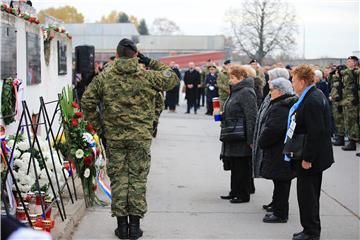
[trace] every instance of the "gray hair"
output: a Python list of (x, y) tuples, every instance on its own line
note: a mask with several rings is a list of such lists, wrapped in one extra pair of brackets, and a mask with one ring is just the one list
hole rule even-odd
[(278, 78), (282, 78), (280, 77), (287, 79), (289, 79), (290, 75), (287, 69), (283, 68), (275, 68), (273, 69), (268, 71), (270, 81), (271, 80)]
[(323, 79), (323, 74), (321, 70), (315, 70), (315, 76), (320, 77), (318, 78)]
[(282, 77), (278, 78), (277, 78), (271, 81), (270, 85), (271, 85), (273, 89), (277, 89), (281, 92), (285, 94), (294, 94), (294, 91), (291, 82), (289, 80)]

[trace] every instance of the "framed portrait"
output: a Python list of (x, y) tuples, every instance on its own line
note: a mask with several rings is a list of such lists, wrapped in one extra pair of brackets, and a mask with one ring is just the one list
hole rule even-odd
[(16, 78), (17, 74), (17, 60), (16, 37), (16, 28), (10, 25), (6, 24), (0, 24), (0, 55), (0, 69), (1, 79), (5, 79), (10, 77), (15, 78)]
[(41, 83), (41, 56), (40, 39), (39, 35), (34, 33), (28, 32), (26, 34), (26, 49), (27, 71), (27, 85), (32, 85)]
[(66, 43), (62, 42), (63, 41), (59, 41), (57, 42), (58, 48), (58, 75), (66, 75), (67, 73), (67, 47)]

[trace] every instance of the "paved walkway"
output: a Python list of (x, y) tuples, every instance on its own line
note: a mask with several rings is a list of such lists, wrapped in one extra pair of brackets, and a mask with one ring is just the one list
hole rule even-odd
[[(177, 113), (163, 113), (160, 122), (158, 136), (153, 142), (152, 149), (152, 164), (148, 184), (148, 198), (149, 212), (141, 223), (144, 231), (144, 239), (291, 239), (293, 232), (301, 231), (296, 196), (296, 180), (294, 180), (291, 188), (289, 221), (285, 224), (268, 224), (261, 222), (265, 212), (260, 207), (271, 200), (273, 186), (271, 181), (260, 179), (255, 179), (256, 191), (249, 203), (235, 205), (218, 197), (228, 192), (230, 177), (229, 173), (222, 170), (222, 164), (219, 160), (220, 144), (218, 139), (219, 125), (210, 117), (204, 115), (204, 110), (199, 111), (198, 115), (184, 115), (185, 109), (181, 107)], [(347, 153), (342, 151), (338, 148), (334, 148), (335, 152), (336, 162), (333, 167), (324, 173), (321, 200), (322, 239), (359, 239), (359, 165), (360, 159), (355, 157), (354, 152)], [(98, 207), (93, 209), (89, 209), (74, 234), (73, 239), (116, 239), (114, 232), (116, 225), (116, 219), (110, 217), (110, 209)]]

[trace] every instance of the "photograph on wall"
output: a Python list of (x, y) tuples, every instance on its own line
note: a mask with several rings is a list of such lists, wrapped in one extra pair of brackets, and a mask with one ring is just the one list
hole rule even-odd
[(16, 78), (17, 72), (17, 63), (16, 36), (16, 28), (10, 25), (6, 24), (0, 24), (0, 45), (1, 43), (0, 54), (0, 65), (1, 79), (5, 79), (10, 77), (12, 78)]
[(27, 32), (26, 35), (26, 40), (27, 62), (27, 85), (32, 85), (37, 84), (41, 82), (41, 55), (40, 42), (40, 38), (38, 34)]
[(58, 75), (66, 75), (67, 73), (67, 46), (65, 42), (58, 41)]

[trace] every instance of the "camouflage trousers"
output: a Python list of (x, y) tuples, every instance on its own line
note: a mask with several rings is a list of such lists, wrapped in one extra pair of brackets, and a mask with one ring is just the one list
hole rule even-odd
[(151, 157), (150, 152), (151, 140), (146, 140), (144, 141), (116, 141), (118, 142), (109, 141), (107, 151), (109, 162), (107, 171), (111, 181), (112, 201), (111, 208), (112, 216), (123, 216), (134, 215), (142, 217), (147, 212), (146, 189), (147, 177), (150, 169)]
[(345, 130), (348, 134), (350, 140), (358, 141), (359, 139), (359, 112), (359, 106), (347, 105), (346, 106), (345, 104), (343, 113), (344, 113), (345, 126)]
[(345, 135), (344, 120), (344, 111), (341, 112), (340, 113), (338, 108), (341, 106), (338, 104), (334, 103), (332, 104), (333, 114), (334, 119), (336, 130), (337, 128), (337, 133), (339, 136), (343, 136)]

